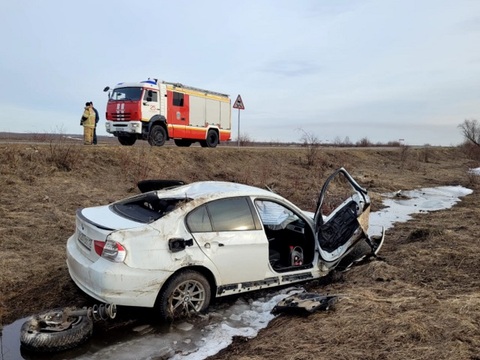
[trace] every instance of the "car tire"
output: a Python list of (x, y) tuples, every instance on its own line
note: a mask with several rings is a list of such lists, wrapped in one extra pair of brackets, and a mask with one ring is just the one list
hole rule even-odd
[(156, 306), (162, 320), (171, 321), (190, 316), (195, 314), (204, 312), (209, 307), (211, 296), (211, 287), (209, 282), (203, 275), (196, 271), (190, 270), (185, 270), (175, 274), (168, 280), (158, 297)]
[(214, 148), (218, 145), (219, 141), (218, 133), (214, 130), (209, 130), (205, 141), (207, 147)]
[(148, 137), (148, 141), (151, 146), (162, 146), (165, 144), (166, 140), (166, 133), (165, 128), (160, 125), (154, 125), (150, 130), (150, 132)]
[(136, 137), (131, 135), (121, 135), (117, 137), (121, 145), (127, 146), (131, 146), (135, 144), (136, 140)]
[[(89, 339), (92, 334), (93, 326), (92, 320), (87, 316), (72, 316), (68, 318), (69, 326), (63, 330), (58, 329), (59, 326), (65, 326), (65, 321), (60, 322), (63, 309), (56, 309), (41, 313), (30, 318), (21, 327), (20, 341), (23, 348), (28, 351), (37, 352), (57, 352), (73, 348), (83, 343)], [(58, 322), (54, 319), (58, 317)], [(45, 322), (49, 322), (47, 327)], [(55, 327), (56, 331), (52, 331)]]

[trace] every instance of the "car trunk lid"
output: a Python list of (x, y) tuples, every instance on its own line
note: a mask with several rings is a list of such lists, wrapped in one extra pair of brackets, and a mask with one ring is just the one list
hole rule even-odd
[(87, 258), (93, 262), (97, 260), (101, 255), (108, 236), (111, 232), (117, 230), (144, 226), (145, 224), (127, 219), (111, 211), (110, 206), (100, 206), (98, 207), (87, 208), (77, 210), (75, 235), (78, 247)]

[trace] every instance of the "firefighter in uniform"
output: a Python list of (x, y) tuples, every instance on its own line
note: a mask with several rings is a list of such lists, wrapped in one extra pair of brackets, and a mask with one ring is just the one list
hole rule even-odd
[(88, 102), (87, 101), (85, 108), (82, 118), (82, 123), (81, 123), (84, 128), (84, 144), (87, 145), (92, 145), (95, 126), (95, 112), (94, 112), (92, 103)]

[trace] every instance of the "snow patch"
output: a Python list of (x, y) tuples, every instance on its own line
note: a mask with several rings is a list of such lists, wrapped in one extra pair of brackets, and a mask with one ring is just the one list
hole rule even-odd
[(475, 175), (480, 175), (480, 168), (472, 168), (474, 169), (470, 169), (469, 172)]

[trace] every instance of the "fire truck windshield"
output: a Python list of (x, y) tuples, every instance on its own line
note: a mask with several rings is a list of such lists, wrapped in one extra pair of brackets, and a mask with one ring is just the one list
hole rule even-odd
[(110, 100), (119, 101), (124, 101), (128, 100), (133, 101), (137, 101), (141, 100), (142, 88), (138, 87), (125, 87), (123, 88), (116, 88), (114, 89), (112, 94)]

